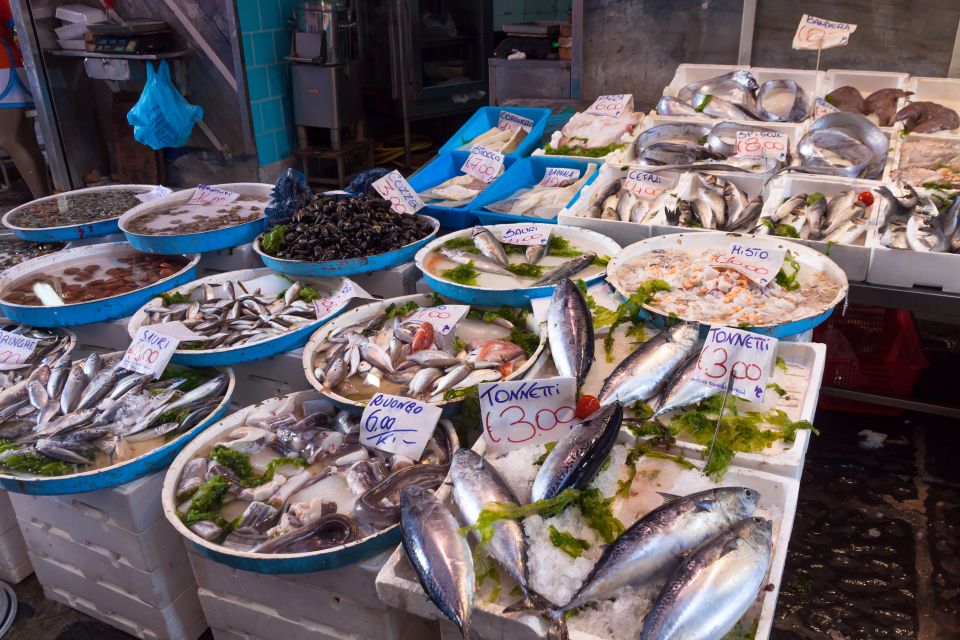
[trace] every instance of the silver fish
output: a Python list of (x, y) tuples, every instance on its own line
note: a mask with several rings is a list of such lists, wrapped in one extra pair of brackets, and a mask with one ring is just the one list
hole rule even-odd
[(738, 120), (752, 120), (760, 119), (754, 112), (743, 105), (732, 102), (711, 94), (697, 93), (691, 98), (691, 103), (696, 110), (706, 115), (719, 118)]
[(105, 397), (114, 386), (119, 378), (124, 374), (125, 370), (121, 369), (117, 366), (110, 367), (112, 368), (101, 370), (92, 380), (84, 390), (79, 402), (76, 407), (77, 410), (84, 409), (92, 407)]
[(92, 380), (99, 372), (102, 367), (102, 361), (99, 355), (94, 352), (87, 357), (83, 364), (83, 371), (87, 378)]
[(890, 145), (889, 137), (869, 120), (858, 114), (839, 112), (825, 115), (814, 122), (797, 144), (797, 151), (804, 169), (818, 173), (857, 178), (874, 179), (880, 177), (883, 171)]
[(575, 284), (570, 279), (562, 279), (554, 290), (547, 316), (547, 334), (553, 359), (559, 374), (563, 377), (576, 377), (578, 388), (582, 386), (595, 358), (595, 339), (591, 313), (583, 295)]
[(919, 215), (911, 215), (906, 225), (906, 237), (909, 248), (915, 251), (934, 252), (944, 252), (949, 250), (950, 244), (935, 218), (929, 218)]
[(627, 405), (637, 401), (644, 401), (658, 393), (668, 381), (674, 370), (692, 354), (698, 342), (699, 324), (683, 322), (667, 329), (642, 345), (623, 361), (616, 368), (606, 380), (598, 396), (601, 406), (617, 401)]
[(809, 109), (803, 89), (793, 80), (780, 79), (766, 81), (759, 88), (757, 93), (756, 108), (757, 113), (765, 120), (780, 122), (799, 122), (805, 118)]
[(477, 255), (461, 250), (457, 250), (445, 248), (441, 248), (440, 253), (452, 261), (461, 264), (472, 264), (475, 269), (485, 272), (500, 275), (513, 276), (513, 274), (505, 268), (497, 261), (482, 255)]
[(475, 247), (485, 256), (499, 263), (500, 265), (505, 267), (509, 261), (505, 251), (501, 243), (492, 232), (482, 226), (474, 226), (472, 233), (472, 237)]
[(558, 266), (533, 283), (532, 286), (541, 286), (555, 283), (565, 278), (569, 278), (577, 274), (589, 266), (598, 255), (594, 252), (588, 252), (584, 254), (567, 261)]
[(437, 380), (434, 387), (429, 394), (432, 396), (441, 394), (450, 389), (467, 377), (473, 370), (474, 366), (468, 363), (463, 363), (453, 368), (442, 377)]
[(409, 360), (426, 367), (446, 367), (458, 364), (460, 360), (456, 355), (443, 351), (435, 349), (426, 349), (412, 353), (407, 356), (407, 360)]
[(413, 396), (418, 396), (424, 394), (443, 374), (443, 370), (435, 367), (425, 367), (416, 373), (408, 385), (408, 393)]
[(853, 244), (859, 242), (863, 236), (867, 234), (867, 225), (861, 221), (853, 220), (847, 220), (830, 233), (822, 236), (823, 241), (845, 244)]
[(75, 367), (71, 372), (65, 384), (60, 397), (60, 404), (61, 412), (65, 414), (69, 413), (75, 410), (80, 400), (81, 396), (89, 381), (83, 367)]
[(738, 70), (732, 72), (686, 85), (678, 91), (678, 99), (690, 102), (697, 93), (713, 95), (745, 106), (752, 107), (754, 100), (754, 92), (758, 90), (759, 86), (756, 80), (748, 70)]
[(759, 218), (763, 205), (762, 199), (759, 196), (752, 199), (734, 216), (729, 218), (726, 226), (724, 230), (729, 231), (738, 231), (747, 230), (756, 223)]
[(826, 198), (819, 198), (804, 206), (802, 213), (806, 220), (807, 238), (817, 240), (821, 238), (821, 223), (828, 209)]
[(661, 115), (697, 115), (698, 113), (695, 108), (688, 103), (671, 96), (662, 96), (656, 106), (657, 113)]
[(853, 190), (846, 190), (830, 199), (825, 218), (826, 225), (821, 235), (825, 237), (832, 234), (849, 220), (858, 220), (864, 216), (866, 209), (866, 205), (858, 200), (858, 193)]
[(538, 264), (547, 253), (549, 245), (549, 241), (548, 243), (529, 245), (525, 250), (525, 258), (527, 263), (532, 264)]
[(661, 416), (672, 411), (684, 408), (720, 393), (720, 389), (690, 381), (698, 370), (699, 354), (694, 354), (677, 370), (660, 394), (655, 412), (648, 420), (655, 420)]
[(52, 367), (50, 377), (46, 386), (46, 391), (51, 398), (58, 398), (69, 376), (71, 369), (71, 362), (69, 354), (65, 354), (57, 360), (56, 364)]

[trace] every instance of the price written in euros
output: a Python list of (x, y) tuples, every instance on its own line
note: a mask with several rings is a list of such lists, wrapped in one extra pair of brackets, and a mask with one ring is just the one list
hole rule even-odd
[(503, 155), (478, 145), (474, 145), (471, 149), (470, 154), (460, 170), (486, 183), (493, 182), (500, 173), (504, 160)]
[(415, 460), (420, 458), (440, 416), (441, 408), (408, 398), (379, 393), (371, 399), (364, 411), (361, 418), (361, 444), (408, 457)]
[(624, 188), (641, 198), (650, 200), (654, 199), (675, 186), (676, 180), (671, 177), (633, 169), (627, 172), (627, 178), (624, 184)]
[(425, 206), (423, 202), (409, 184), (398, 171), (394, 170), (372, 184), (374, 188), (383, 198), (391, 203), (391, 209), (400, 214), (413, 214)]
[(519, 380), (479, 384), (480, 408), (485, 440), (490, 450), (500, 453), (523, 447), (557, 440), (564, 436), (575, 423), (576, 380), (572, 378), (556, 377), (538, 380)]
[(599, 96), (587, 110), (586, 113), (591, 114), (608, 116), (618, 118), (622, 115), (628, 104), (632, 103), (633, 98), (632, 94), (613, 94)]
[(774, 338), (728, 327), (711, 326), (707, 340), (697, 361), (697, 373), (692, 377), (697, 383), (717, 389), (724, 389), (731, 378), (733, 383), (731, 393), (748, 400), (759, 402), (763, 400), (766, 384), (770, 376), (778, 341)]
[(544, 175), (537, 186), (552, 187), (564, 187), (574, 183), (580, 178), (580, 171), (577, 169), (557, 167), (550, 167), (545, 170)]
[(762, 287), (767, 285), (774, 280), (782, 265), (786, 254), (785, 249), (759, 247), (732, 243), (727, 253), (720, 255), (710, 263), (711, 267), (727, 268), (734, 269)]
[(785, 163), (788, 150), (788, 139), (782, 132), (774, 132), (754, 130), (737, 131), (736, 150), (736, 155), (743, 157), (757, 157), (772, 158)]

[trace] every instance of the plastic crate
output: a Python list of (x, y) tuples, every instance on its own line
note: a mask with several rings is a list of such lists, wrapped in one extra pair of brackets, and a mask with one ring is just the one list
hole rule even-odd
[[(827, 358), (822, 385), (885, 396), (905, 398), (911, 395), (918, 376), (930, 365), (922, 349), (917, 328), (911, 313), (907, 310), (857, 305), (850, 305), (844, 315), (837, 313), (814, 331), (814, 340), (827, 344)], [(820, 396), (820, 407), (833, 410), (881, 415), (899, 415), (903, 410), (826, 396)]]

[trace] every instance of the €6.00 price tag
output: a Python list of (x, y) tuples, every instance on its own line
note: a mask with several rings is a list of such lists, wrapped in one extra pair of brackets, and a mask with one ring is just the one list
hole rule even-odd
[(697, 372), (692, 379), (698, 383), (721, 390), (725, 389), (732, 375), (733, 381), (731, 393), (739, 397), (759, 403), (763, 401), (766, 386), (774, 365), (778, 339), (734, 328), (711, 325), (708, 336), (697, 363)]
[(423, 202), (414, 190), (398, 171), (394, 170), (373, 183), (373, 187), (383, 198), (391, 203), (391, 209), (400, 214), (413, 214), (425, 206)]
[(12, 369), (25, 361), (34, 351), (38, 343), (36, 339), (30, 338), (26, 336), (6, 331), (0, 330), (0, 371)]
[(238, 198), (241, 194), (214, 187), (204, 185), (200, 185), (195, 188), (192, 196), (188, 203), (191, 205), (223, 205), (231, 203)]
[(501, 241), (508, 244), (529, 246), (534, 245), (542, 246), (548, 244), (553, 225), (532, 223), (534, 224), (518, 224), (510, 225), (504, 228), (501, 233)]
[(837, 22), (819, 18), (803, 13), (793, 40), (792, 48), (800, 50), (816, 50), (848, 45), (850, 35), (858, 28), (856, 24)]
[(633, 98), (632, 94), (617, 94), (613, 95), (605, 95), (599, 96), (587, 110), (587, 114), (601, 115), (619, 118), (626, 109), (628, 105), (632, 105)]
[(527, 446), (558, 440), (568, 433), (575, 422), (576, 382), (573, 377), (555, 377), (545, 379), (508, 381), (479, 384), (481, 416), (487, 448), (497, 453), (501, 453)]
[(327, 317), (339, 309), (349, 300), (355, 297), (371, 298), (370, 294), (348, 278), (344, 278), (343, 284), (337, 291), (329, 296), (312, 301), (315, 311), (317, 320), (321, 320)]
[(487, 183), (492, 182), (499, 174), (503, 165), (504, 159), (503, 155), (486, 148), (475, 144), (471, 149), (470, 153), (466, 161), (461, 168), (463, 172)]
[(366, 406), (361, 417), (360, 444), (400, 455), (416, 460), (420, 458), (429, 439), (433, 433), (441, 414), (440, 407), (408, 398), (377, 393)]
[(522, 117), (516, 114), (504, 110), (500, 111), (497, 128), (506, 131), (513, 131), (519, 129), (529, 132), (534, 125), (534, 121), (530, 119)]
[(442, 305), (428, 308), (422, 308), (413, 314), (407, 322), (416, 323), (426, 322), (432, 325), (435, 331), (445, 335), (452, 331), (458, 322), (470, 311), (470, 305)]
[(579, 179), (581, 174), (580, 170), (572, 168), (554, 167), (550, 167), (546, 169), (543, 177), (537, 186), (552, 187), (564, 187), (574, 183)]
[(785, 163), (788, 149), (788, 137), (781, 132), (754, 130), (737, 131), (736, 138), (736, 155), (742, 157), (757, 157), (772, 158)]
[(639, 197), (645, 199), (654, 199), (666, 191), (674, 187), (676, 183), (676, 179), (671, 177), (643, 171), (635, 169), (630, 169), (627, 174), (627, 178), (624, 184), (624, 188), (630, 191)]
[(176, 338), (158, 331), (156, 326), (141, 326), (138, 330), (119, 365), (122, 368), (144, 374), (152, 374), (155, 378), (160, 376), (174, 354), (180, 341)]
[(717, 257), (709, 266), (717, 268), (725, 268), (734, 269), (762, 287), (773, 281), (781, 268), (786, 254), (785, 249), (752, 246), (746, 242), (732, 242), (727, 252)]
[(148, 192), (135, 195), (135, 198), (144, 203), (150, 202), (157, 199), (161, 198), (173, 193), (173, 190), (158, 184), (155, 188)]

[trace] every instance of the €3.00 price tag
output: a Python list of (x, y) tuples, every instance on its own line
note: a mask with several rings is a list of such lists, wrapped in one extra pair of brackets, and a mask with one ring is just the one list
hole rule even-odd
[(799, 50), (818, 50), (848, 45), (850, 35), (858, 28), (856, 24), (831, 21), (803, 13), (792, 43), (792, 48)]
[(763, 401), (766, 387), (774, 366), (778, 339), (730, 327), (711, 325), (707, 338), (698, 360), (697, 372), (691, 380), (703, 385), (722, 390), (726, 389), (732, 375), (733, 381), (731, 389), (732, 394), (747, 400), (759, 403)]
[(432, 325), (436, 332), (446, 335), (455, 328), (456, 324), (470, 311), (470, 305), (440, 305), (435, 307), (421, 308), (408, 318), (407, 322), (414, 323), (419, 323), (426, 322)]
[(343, 284), (337, 291), (330, 295), (313, 301), (313, 305), (315, 310), (317, 320), (321, 320), (329, 316), (343, 305), (347, 301), (355, 297), (370, 298), (371, 295), (350, 279), (344, 278)]
[(750, 246), (749, 241), (741, 242), (735, 242), (731, 243), (726, 253), (719, 255), (709, 266), (716, 268), (729, 268), (737, 271), (762, 287), (766, 286), (775, 279), (783, 264), (786, 254), (786, 249), (768, 247)]
[(736, 155), (742, 157), (757, 157), (772, 158), (785, 163), (789, 144), (787, 136), (781, 132), (753, 130), (741, 130), (736, 132)]
[(501, 231), (501, 241), (508, 244), (528, 246), (535, 245), (541, 246), (548, 244), (553, 225), (545, 224), (532, 223), (530, 224), (515, 224), (507, 226)]
[(400, 455), (416, 460), (420, 458), (429, 439), (433, 433), (441, 414), (439, 407), (409, 398), (377, 393), (370, 401), (363, 411), (360, 424), (360, 444)]
[(506, 131), (513, 131), (520, 129), (529, 132), (534, 125), (534, 121), (523, 117), (509, 111), (501, 110), (499, 116), (497, 128)]
[(241, 196), (238, 193), (206, 185), (200, 185), (195, 188), (192, 196), (187, 204), (192, 205), (225, 205), (231, 203)]
[(602, 95), (597, 98), (586, 111), (586, 113), (596, 115), (601, 115), (619, 118), (627, 108), (633, 102), (633, 98), (632, 94), (616, 94), (612, 95)]
[(461, 171), (476, 178), (481, 181), (488, 183), (494, 181), (499, 174), (502, 168), (504, 160), (504, 155), (478, 145), (474, 145), (471, 149), (470, 153), (465, 162), (461, 167)]
[(575, 423), (576, 381), (573, 377), (554, 377), (545, 379), (507, 381), (479, 384), (481, 418), (487, 447), (498, 454), (519, 448), (558, 440), (568, 433)]
[(537, 186), (550, 187), (563, 187), (571, 185), (579, 179), (581, 174), (580, 169), (557, 167), (550, 167), (545, 170), (543, 177)]
[(676, 184), (676, 179), (672, 177), (643, 171), (634, 169), (628, 171), (626, 180), (623, 187), (641, 198), (651, 200), (656, 198), (666, 191), (673, 188)]
[(141, 326), (138, 330), (120, 363), (119, 367), (144, 374), (150, 374), (156, 378), (160, 376), (174, 354), (180, 341), (179, 339), (158, 330), (158, 325), (152, 326)]
[(174, 192), (173, 190), (162, 185), (158, 185), (153, 189), (147, 192), (135, 195), (135, 198), (141, 202), (146, 203), (166, 196)]
[(415, 191), (396, 169), (371, 184), (373, 187), (383, 198), (391, 203), (391, 209), (400, 214), (413, 214), (425, 206), (423, 202)]
[(4, 370), (8, 370), (21, 364), (33, 353), (39, 341), (26, 336), (6, 331), (0, 330), (0, 371)]

